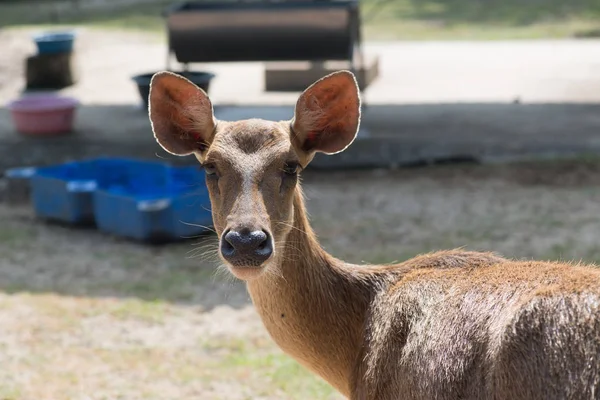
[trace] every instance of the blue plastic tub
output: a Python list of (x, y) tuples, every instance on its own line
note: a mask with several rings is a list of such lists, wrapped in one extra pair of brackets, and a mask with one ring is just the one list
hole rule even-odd
[(40, 217), (72, 224), (93, 224), (95, 220), (93, 202), (93, 195), (98, 187), (104, 187), (128, 185), (136, 187), (153, 186), (159, 180), (163, 185), (167, 178), (166, 170), (170, 167), (162, 163), (112, 158), (105, 158), (65, 163), (47, 167), (37, 168), (31, 179), (31, 198), (35, 212)]
[(38, 54), (46, 54), (67, 53), (72, 52), (75, 38), (75, 34), (71, 32), (46, 32), (34, 36), (33, 38), (38, 50)]
[(152, 184), (140, 186), (134, 180), (117, 186), (99, 187), (94, 194), (94, 212), (98, 228), (102, 231), (116, 235), (142, 241), (157, 242), (174, 241), (204, 233), (212, 223), (208, 193), (201, 170), (197, 167), (167, 167), (165, 179), (158, 179)]

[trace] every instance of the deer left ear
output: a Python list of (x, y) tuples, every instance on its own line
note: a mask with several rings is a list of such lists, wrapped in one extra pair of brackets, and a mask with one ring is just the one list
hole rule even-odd
[(360, 100), (359, 89), (354, 75), (348, 71), (339, 71), (323, 78), (312, 85), (304, 91), (297, 101), (294, 117), (291, 124), (292, 128), (292, 140), (298, 149), (307, 153), (322, 152), (328, 154), (334, 154), (342, 151), (352, 143), (356, 136), (360, 123)]
[(213, 139), (216, 123), (211, 102), (205, 92), (184, 77), (168, 72), (159, 72), (153, 76), (150, 87), (149, 104), (149, 115), (155, 137), (159, 144), (168, 152), (182, 156), (194, 153), (201, 157), (205, 154)]

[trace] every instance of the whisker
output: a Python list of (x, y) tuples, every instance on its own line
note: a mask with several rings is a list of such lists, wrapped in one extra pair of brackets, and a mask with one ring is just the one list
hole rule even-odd
[(236, 278), (229, 271), (226, 265), (222, 264), (221, 264), (217, 266), (213, 275), (213, 282), (214, 284), (219, 276), (225, 284), (229, 284), (229, 288), (231, 288), (236, 282)]
[(189, 226), (199, 227), (210, 231), (216, 234), (217, 232), (213, 229), (215, 228), (199, 224), (191, 223), (183, 221), (180, 220), (179, 222)]
[(188, 251), (191, 251), (197, 249), (218, 249), (219, 247), (217, 242), (212, 241), (210, 242), (199, 242), (192, 245), (191, 246), (192, 248)]
[(199, 242), (203, 244), (197, 244), (185, 254), (188, 256), (185, 258), (191, 259), (195, 258), (200, 257), (204, 259), (215, 261), (218, 257), (218, 243), (212, 241), (207, 243)]
[(201, 242), (194, 243), (190, 245), (194, 248), (191, 250), (195, 249), (200, 248), (218, 248), (218, 242), (214, 241), (208, 241), (210, 242), (203, 241), (199, 241)]
[(195, 248), (190, 250), (186, 254), (186, 258), (191, 259), (196, 258), (200, 258), (208, 260), (214, 260), (219, 253), (218, 249), (211, 246), (199, 246)]
[(296, 243), (293, 242), (288, 240), (286, 241), (278, 241), (274, 244), (277, 246), (275, 247), (280, 249), (280, 251), (284, 254), (286, 253), (286, 249), (292, 250), (292, 252), (297, 254), (300, 255), (302, 254), (302, 250), (298, 247), (297, 248)]
[(218, 255), (218, 250), (214, 248), (208, 248), (198, 247), (187, 252), (187, 254), (190, 258), (194, 258), (198, 256), (199, 255)]
[(276, 268), (268, 268), (264, 269), (265, 277), (273, 282), (273, 280), (277, 279), (277, 278), (282, 280), (287, 283), (287, 281), (280, 270)]
[(284, 221), (276, 221), (276, 224), (279, 224), (284, 225), (296, 230), (301, 233), (305, 234), (309, 234), (307, 232), (297, 227), (292, 224), (288, 223)]

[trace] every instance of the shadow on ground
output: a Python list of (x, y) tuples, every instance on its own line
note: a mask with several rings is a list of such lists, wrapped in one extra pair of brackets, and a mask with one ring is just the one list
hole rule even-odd
[(91, 228), (67, 226), (41, 220), (35, 217), (29, 207), (0, 204), (0, 212), (3, 223), (0, 229), (0, 252), (3, 256), (0, 262), (0, 290), (9, 293), (31, 292), (36, 293), (57, 293), (66, 296), (136, 298), (148, 301), (161, 301), (198, 306), (207, 311), (223, 303), (236, 308), (247, 306), (249, 299), (241, 283), (235, 281), (223, 271), (219, 274), (216, 253), (216, 238), (212, 235), (206, 235), (176, 243), (157, 245), (144, 244), (109, 236)]
[[(104, 296), (127, 297), (198, 305), (208, 309), (224, 303), (238, 308), (248, 304), (249, 298), (242, 284), (230, 281), (228, 273), (217, 275), (216, 243), (213, 236), (170, 246), (150, 247), (121, 240), (94, 231), (67, 228), (37, 221), (27, 207), (9, 207), (2, 205), (0, 209), (0, 289), (9, 292), (52, 292), (75, 296)], [(406, 165), (420, 165), (446, 161), (470, 161), (484, 163), (497, 160), (599, 154), (600, 104), (420, 104), (416, 105), (369, 105), (364, 114), (362, 129), (357, 140), (347, 151), (334, 156), (320, 156), (314, 160), (315, 169), (383, 168)], [(0, 110), (0, 169), (24, 165), (43, 165), (67, 160), (108, 155), (155, 159), (160, 158), (173, 163), (197, 163), (193, 157), (176, 157), (163, 152), (153, 138), (145, 111), (133, 105), (83, 105), (78, 111), (75, 133), (68, 136), (52, 138), (30, 138), (15, 133), (6, 110)], [(363, 260), (378, 261), (381, 233), (403, 225), (403, 220), (371, 213), (366, 221), (385, 219), (381, 224), (372, 223), (372, 236), (380, 239), (372, 243), (373, 253), (353, 253), (344, 238), (355, 231), (339, 221), (369, 210), (373, 194), (380, 192), (383, 202), (409, 192), (421, 193), (424, 189), (419, 186), (402, 186), (395, 180), (382, 185), (370, 175), (353, 182), (348, 176), (327, 178), (330, 174), (313, 171), (319, 178), (312, 182), (334, 181), (306, 188), (315, 208), (316, 225), (332, 238), (327, 242), (335, 252), (357, 263)], [(292, 108), (267, 106), (239, 107), (222, 105), (215, 108), (217, 117), (228, 120), (253, 117), (287, 120), (292, 114)], [(477, 238), (479, 232), (456, 236), (451, 230), (441, 242), (417, 239), (408, 253), (397, 253), (394, 242), (383, 252), (386, 260), (428, 249), (466, 244), (446, 238)], [(473, 178), (473, 173), (456, 175), (452, 188), (458, 191)], [(334, 205), (329, 199), (357, 190), (355, 202), (347, 194)], [(334, 222), (327, 217), (341, 208), (345, 211)], [(446, 197), (446, 193), (432, 193), (424, 198), (428, 202), (437, 196)], [(364, 231), (364, 220), (357, 221), (357, 234)], [(522, 171), (514, 176), (531, 176), (534, 183), (540, 173), (526, 175)], [(429, 230), (419, 225), (416, 232)], [(383, 227), (390, 220), (394, 226)], [(365, 189), (375, 184), (376, 189)]]
[[(364, 112), (358, 139), (348, 150), (335, 156), (317, 157), (312, 166), (323, 168), (364, 168), (409, 165), (451, 160), (468, 160), (479, 162), (553, 156), (568, 156), (600, 153), (600, 141), (596, 133), (600, 131), (600, 104), (512, 104), (490, 103), (486, 104), (425, 104), (403, 105), (369, 105)], [(153, 159), (160, 158), (172, 163), (195, 163), (194, 157), (176, 157), (165, 152), (154, 141), (146, 112), (135, 105), (83, 105), (78, 111), (75, 132), (68, 136), (52, 138), (31, 138), (15, 133), (7, 110), (0, 110), (0, 169), (23, 165), (42, 165), (61, 161), (102, 155), (125, 156)], [(222, 105), (216, 107), (216, 116), (227, 121), (255, 117), (277, 120), (289, 119), (293, 114), (292, 106), (232, 106)]]
[[(306, 171), (303, 175), (303, 184), (313, 225), (324, 247), (337, 257), (353, 263), (385, 263), (403, 260), (423, 252), (467, 246), (472, 250), (497, 251), (506, 256), (521, 258), (598, 260), (600, 252), (597, 245), (600, 168), (598, 161), (580, 159), (570, 162), (556, 162), (486, 166), (441, 166), (433, 168), (410, 168), (393, 171)], [(116, 238), (91, 229), (72, 228), (40, 221), (26, 205), (0, 206), (0, 290), (9, 293), (56, 293), (64, 296), (134, 298), (151, 301), (191, 305), (209, 310), (220, 305), (242, 308), (249, 304), (249, 298), (242, 283), (232, 280), (227, 271), (218, 272), (217, 244), (214, 235), (199, 237), (177, 244), (150, 246)]]

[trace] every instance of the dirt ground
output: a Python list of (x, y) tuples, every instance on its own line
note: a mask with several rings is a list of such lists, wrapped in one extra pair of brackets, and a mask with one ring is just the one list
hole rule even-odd
[[(75, 49), (72, 65), (77, 81), (76, 85), (62, 90), (62, 94), (75, 96), (83, 105), (110, 106), (129, 105), (140, 108), (141, 102), (137, 89), (131, 77), (137, 74), (154, 72), (166, 69), (167, 48), (164, 34), (157, 32), (152, 33), (133, 31), (111, 30), (88, 27), (74, 27), (77, 36), (74, 43)], [(205, 70), (219, 73), (211, 84), (211, 98), (215, 103), (264, 102), (279, 104), (284, 100), (292, 104), (298, 94), (292, 93), (284, 93), (268, 94), (263, 91), (263, 66), (259, 64), (236, 63), (230, 64), (215, 63), (210, 65), (194, 64), (189, 67), (193, 70)], [(15, 29), (0, 29), (0, 40), (2, 51), (0, 55), (0, 103), (2, 104), (18, 96), (25, 85), (25, 58), (37, 52), (31, 36), (45, 29), (26, 27)], [(171, 66), (174, 70), (179, 68), (177, 62), (173, 58)], [(106, 125), (114, 122), (103, 120)], [(245, 90), (240, 91), (240, 84)]]
[[(215, 244), (212, 236), (174, 245), (150, 247), (117, 239), (93, 231), (73, 229), (36, 220), (27, 207), (0, 206), (0, 304), (0, 398), (9, 399), (338, 399), (332, 390), (281, 353), (269, 339), (249, 301), (244, 286), (215, 271), (217, 263), (200, 255)], [(494, 250), (508, 257), (600, 261), (600, 162), (578, 162), (485, 167), (453, 166), (385, 172), (308, 173), (303, 179), (312, 220), (326, 250), (349, 261), (386, 262), (404, 259), (425, 251), (465, 246), (469, 249)]]
[[(210, 236), (175, 245), (151, 247), (117, 239), (91, 230), (74, 229), (36, 220), (29, 207), (0, 205), (0, 399), (39, 400), (88, 399), (213, 399), (217, 400), (260, 399), (340, 399), (333, 390), (292, 361), (274, 346), (260, 323), (242, 284), (217, 271), (218, 261), (214, 257), (215, 239)], [(470, 250), (494, 250), (508, 257), (600, 261), (600, 162), (583, 160), (507, 166), (446, 166), (385, 172), (308, 173), (303, 178), (312, 221), (325, 249), (349, 262), (398, 262), (422, 252), (466, 246)], [(137, 105), (138, 97), (128, 77), (137, 71), (127, 60), (132, 42), (150, 70), (161, 67), (164, 59), (156, 50), (155, 36), (90, 31), (78, 44), (89, 71), (95, 72), (104, 79), (88, 79), (65, 92), (76, 94), (84, 103)], [(4, 102), (17, 95), (23, 85), (21, 59), (33, 50), (28, 31), (0, 31), (0, 101)]]
[[(62, 91), (66, 94), (72, 94), (84, 103), (104, 104), (102, 103), (117, 104), (140, 102), (134, 85), (130, 78), (133, 74), (147, 72), (139, 70), (145, 66), (150, 70), (165, 66), (165, 53), (160, 54), (164, 48), (156, 45), (162, 37), (157, 34), (103, 30), (88, 28), (75, 28), (77, 35), (73, 64), (74, 72), (79, 79), (77, 85)], [(0, 57), (0, 99), (6, 101), (18, 95), (25, 85), (25, 59), (36, 52), (32, 36), (43, 28), (0, 29), (0, 39), (3, 51)]]

